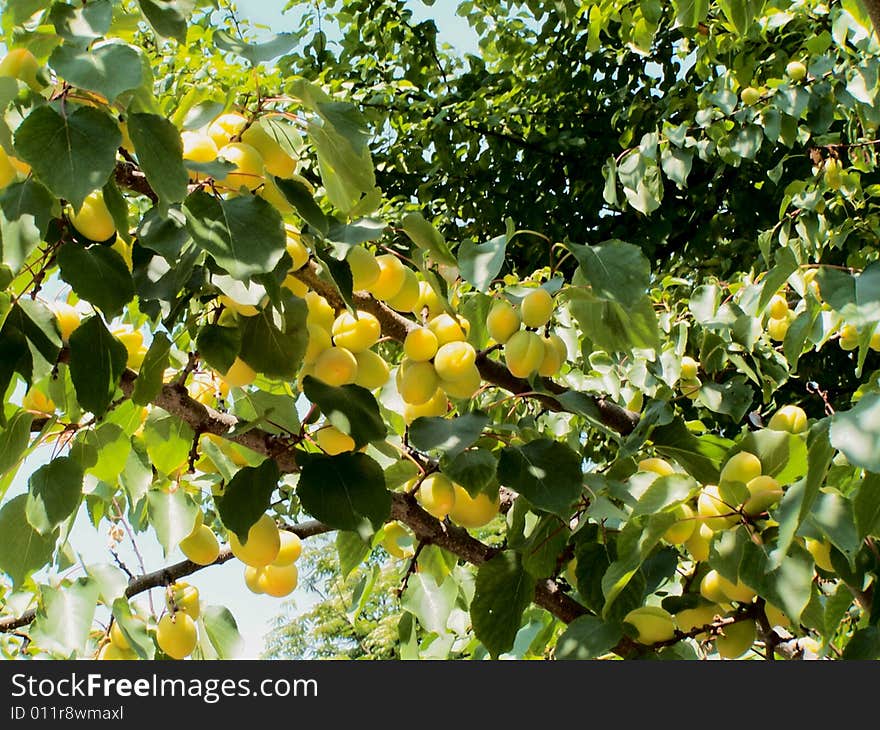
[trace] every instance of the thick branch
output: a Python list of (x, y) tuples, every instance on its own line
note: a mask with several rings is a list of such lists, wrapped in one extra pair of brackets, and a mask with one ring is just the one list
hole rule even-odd
[(880, 37), (880, 0), (862, 0), (866, 8), (874, 26), (875, 33)]
[[(124, 595), (129, 598), (154, 588), (162, 587), (201, 570), (210, 567), (223, 564), (233, 558), (230, 548), (224, 548), (216, 560), (208, 565), (202, 565), (186, 560), (141, 576), (137, 576), (130, 580)], [(296, 525), (286, 526), (282, 529), (293, 533), (304, 539), (331, 531), (330, 527), (318, 521), (309, 521)], [(36, 618), (36, 609), (30, 609), (18, 617), (0, 619), (0, 633), (9, 633), (30, 624)]]

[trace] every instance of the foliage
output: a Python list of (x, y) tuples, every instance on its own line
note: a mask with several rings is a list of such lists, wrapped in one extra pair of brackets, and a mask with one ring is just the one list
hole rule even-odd
[[(402, 0), (307, 3), (300, 31), (258, 39), (231, 9), (196, 0), (169, 2), (10, 0), (2, 22), (9, 53), (0, 65), (0, 384), (6, 396), (0, 418), (0, 624), (3, 652), (63, 658), (120, 652), (223, 658), (238, 644), (235, 616), (215, 605), (190, 618), (170, 585), (164, 611), (136, 617), (125, 599), (126, 577), (111, 564), (79, 566), (70, 528), (81, 513), (112, 542), (154, 535), (166, 552), (197, 541), (213, 558), (247, 562), (246, 588), (282, 598), (298, 585), (299, 540), (335, 531), (336, 559), (320, 549), (300, 562), (311, 585), (331, 585), (334, 595), (272, 633), (271, 656), (659, 658), (877, 657), (878, 385), (880, 338), (876, 133), (879, 41), (856, 0), (731, 2), (468, 0), (457, 7), (479, 36), (479, 56), (441, 48), (433, 21), (415, 23)], [(206, 567), (194, 561), (132, 578), (130, 592)], [(98, 608), (112, 612), (128, 650), (96, 620)], [(31, 470), (27, 455), (51, 454)]]

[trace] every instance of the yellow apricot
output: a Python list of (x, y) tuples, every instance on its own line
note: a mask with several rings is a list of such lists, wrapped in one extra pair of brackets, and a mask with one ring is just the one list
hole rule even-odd
[(444, 311), (444, 305), (440, 296), (428, 282), (424, 281), (419, 282), (420, 295), (418, 304), (415, 313), (420, 315), (426, 308), (428, 318), (435, 317)]
[(67, 342), (71, 333), (79, 326), (81, 320), (81, 316), (77, 309), (71, 305), (64, 302), (55, 302), (51, 306), (62, 341)]
[(482, 385), (482, 379), (479, 370), (475, 364), (471, 364), (455, 380), (439, 379), (439, 387), (450, 397), (460, 399), (467, 399), (473, 397)]
[(44, 414), (51, 414), (55, 412), (56, 406), (52, 399), (41, 391), (32, 387), (24, 395), (22, 401), (22, 407), (26, 410), (37, 413)]
[(663, 539), (672, 544), (681, 544), (686, 542), (693, 534), (697, 526), (697, 521), (693, 510), (686, 504), (681, 503), (672, 511), (677, 520), (663, 533)]
[(262, 570), (258, 578), (258, 585), (265, 594), (278, 598), (289, 595), (297, 586), (298, 582), (298, 568), (294, 562), (284, 566), (268, 565)]
[(261, 310), (256, 305), (244, 304), (236, 301), (227, 295), (222, 294), (217, 296), (217, 302), (224, 307), (224, 310), (228, 310), (243, 317), (250, 317), (258, 315)]
[(808, 421), (807, 416), (804, 410), (798, 406), (794, 405), (782, 405), (773, 415), (769, 420), (767, 427), (772, 430), (786, 431), (795, 434), (801, 433), (807, 430), (808, 426)]
[(697, 504), (697, 513), (703, 523), (713, 531), (723, 530), (737, 523), (738, 517), (733, 512), (732, 507), (723, 501), (717, 485), (705, 485), (699, 494)]
[(453, 482), (442, 473), (437, 472), (429, 475), (422, 481), (417, 492), (417, 498), (423, 508), (433, 516), (442, 520), (447, 516), (454, 506), (456, 495)]
[(337, 386), (353, 383), (357, 379), (358, 364), (354, 354), (346, 348), (338, 346), (334, 346), (322, 351), (313, 364), (314, 376), (328, 385)]
[(790, 325), (790, 320), (788, 316), (780, 318), (770, 318), (767, 322), (767, 331), (771, 339), (777, 341), (783, 341)]
[(279, 531), (273, 519), (267, 514), (263, 514), (249, 529), (246, 542), (241, 543), (234, 531), (229, 531), (229, 538), (230, 548), (233, 554), (244, 563), (256, 567), (261, 567), (267, 565), (276, 559), (280, 550), (280, 536)]
[(640, 471), (650, 471), (662, 476), (666, 476), (674, 474), (675, 470), (670, 463), (660, 457), (649, 457), (639, 461), (637, 466)]
[(520, 314), (523, 324), (527, 327), (531, 327), (535, 328), (544, 326), (551, 318), (553, 311), (553, 298), (547, 290), (542, 288), (538, 288), (526, 295), (520, 304)]
[(256, 191), (259, 196), (271, 204), (283, 216), (287, 216), (296, 210), (284, 194), (276, 184), (271, 176), (265, 176), (263, 183)]
[(777, 319), (788, 318), (789, 307), (785, 298), (779, 294), (774, 294), (771, 298), (768, 309), (771, 318)]
[(85, 238), (95, 241), (105, 241), (116, 235), (116, 227), (111, 214), (104, 201), (102, 191), (96, 190), (86, 196), (80, 209), (71, 217), (70, 221), (74, 228)]
[(377, 318), (369, 312), (359, 311), (354, 315), (347, 311), (343, 311), (334, 321), (331, 332), (333, 337), (334, 344), (339, 347), (343, 347), (354, 353), (366, 350), (376, 343), (381, 335), (381, 326)]
[(302, 268), (308, 263), (310, 255), (308, 248), (303, 244), (300, 232), (293, 225), (285, 224), (286, 238), (286, 250), (292, 260), (291, 271), (296, 271)]
[(699, 370), (699, 363), (693, 358), (689, 356), (683, 356), (681, 360), (680, 369), (680, 375), (683, 380), (692, 380), (696, 378)]
[(497, 496), (493, 499), (483, 492), (472, 498), (467, 491), (459, 485), (454, 484), (455, 498), (453, 506), (449, 513), (450, 520), (463, 527), (470, 529), (474, 529), (485, 526), (498, 514), (500, 507), (500, 500)]
[(396, 377), (398, 391), (405, 403), (412, 405), (420, 405), (426, 403), (435, 393), (439, 383), (434, 366), (429, 362), (415, 362), (404, 359), (399, 366)]
[(249, 190), (254, 190), (263, 183), (264, 175), (264, 162), (258, 151), (246, 143), (238, 143), (229, 143), (218, 150), (218, 156), (236, 165), (235, 170), (216, 180), (218, 184), (237, 192), (241, 187), (245, 187)]
[(167, 613), (158, 621), (156, 638), (160, 649), (166, 654), (174, 659), (181, 660), (188, 656), (195, 650), (198, 640), (197, 628), (193, 619), (188, 615), (182, 612), (177, 612), (173, 614)]
[(260, 578), (265, 567), (258, 567), (249, 565), (245, 567), (244, 575), (245, 585), (252, 593), (259, 594), (265, 593), (260, 585)]
[(411, 360), (415, 362), (419, 362), (431, 360), (437, 354), (438, 348), (438, 341), (436, 335), (429, 329), (425, 327), (420, 327), (409, 331), (404, 341), (404, 351), (406, 356)]
[(757, 638), (755, 621), (747, 619), (731, 624), (725, 625), (722, 630), (722, 634), (715, 638), (715, 647), (720, 657), (727, 659), (734, 659), (740, 657), (748, 651)]
[(428, 327), (434, 334), (437, 338), (439, 346), (455, 341), (464, 341), (467, 339), (469, 324), (465, 318), (461, 317), (455, 319), (446, 313), (442, 313), (426, 322)]
[(313, 291), (309, 291), (304, 297), (308, 309), (307, 322), (318, 325), (329, 332), (331, 330), (336, 317), (335, 311), (323, 296)]
[(448, 410), (449, 402), (445, 391), (438, 387), (430, 399), (423, 404), (415, 405), (405, 403), (403, 414), (405, 422), (409, 426), (416, 418), (423, 417), (432, 417), (445, 416)]
[(392, 297), (386, 300), (388, 306), (397, 311), (404, 312), (413, 312), (417, 311), (421, 293), (418, 279), (414, 271), (404, 266), (404, 281), (399, 291)]
[(406, 268), (398, 258), (391, 254), (383, 254), (376, 257), (376, 262), (379, 268), (379, 275), (369, 286), (365, 287), (373, 296), (380, 300), (387, 301), (397, 295), (403, 287), (406, 277)]
[(434, 358), (434, 367), (439, 378), (450, 381), (458, 380), (468, 374), (472, 369), (476, 360), (476, 352), (470, 343), (459, 341), (453, 341), (440, 346)]
[(486, 324), (489, 335), (496, 343), (503, 344), (516, 332), (520, 329), (521, 321), (518, 311), (512, 304), (505, 299), (499, 299), (492, 306), (487, 316)]
[(227, 112), (219, 116), (208, 126), (207, 133), (215, 143), (218, 149), (223, 147), (234, 137), (241, 133), (247, 123), (247, 118), (236, 112)]
[(192, 531), (188, 536), (181, 540), (179, 545), (181, 550), (188, 559), (199, 565), (209, 565), (216, 561), (220, 551), (220, 545), (215, 534), (208, 526), (201, 524)]
[(183, 159), (198, 163), (207, 163), (216, 160), (218, 153), (218, 148), (213, 139), (203, 132), (189, 131), (185, 131), (181, 133), (181, 139), (183, 147)]
[(330, 333), (322, 327), (307, 322), (308, 341), (305, 353), (303, 357), (303, 363), (314, 363), (322, 352), (332, 347), (332, 342)]
[(224, 373), (219, 374), (222, 379), (231, 387), (245, 387), (253, 382), (256, 377), (256, 372), (244, 361), (237, 356), (228, 370)]
[(551, 335), (546, 337), (541, 338), (544, 348), (544, 356), (538, 368), (538, 374), (544, 377), (551, 377), (558, 373), (561, 368), (563, 362), (561, 357), (559, 347), (551, 340), (558, 335)]
[(278, 555), (271, 565), (278, 567), (289, 565), (297, 561), (302, 553), (302, 542), (299, 536), (295, 533), (284, 530), (280, 532), (281, 547)]
[(525, 330), (520, 330), (512, 335), (504, 345), (505, 361), (508, 369), (515, 377), (527, 378), (539, 368), (544, 358), (544, 345), (540, 336), (533, 332)]
[(315, 434), (315, 439), (319, 447), (323, 449), (326, 453), (332, 456), (347, 452), (353, 451), (355, 447), (355, 441), (349, 435), (342, 432), (332, 425), (328, 425), (319, 429)]
[(0, 190), (6, 187), (11, 183), (15, 181), (17, 177), (17, 172), (5, 150), (0, 145)]
[(299, 298), (303, 298), (309, 290), (308, 285), (302, 281), (293, 273), (289, 273), (282, 282), (282, 286), (286, 288)]
[(283, 149), (278, 139), (274, 136), (271, 129), (267, 129), (257, 121), (241, 133), (241, 141), (250, 145), (258, 151), (263, 159), (266, 171), (275, 176), (283, 178), (290, 178), (297, 170), (297, 161)]
[(384, 359), (378, 354), (371, 350), (366, 350), (354, 353), (357, 363), (357, 376), (354, 383), (370, 390), (374, 390), (383, 386), (388, 381), (390, 374), (388, 365)]
[(405, 526), (398, 521), (391, 521), (384, 526), (383, 531), (384, 535), (381, 544), (390, 555), (399, 559), (404, 559), (412, 557), (414, 553), (413, 541), (413, 536)]
[(688, 551), (695, 562), (702, 562), (707, 560), (709, 556), (711, 543), (714, 535), (713, 530), (704, 524), (698, 524), (691, 537), (686, 540), (684, 546)]
[(9, 51), (0, 62), (0, 77), (5, 76), (15, 78), (24, 82), (34, 90), (39, 91), (44, 85), (38, 79), (38, 73), (40, 69), (40, 63), (29, 49), (21, 48), (16, 48)]

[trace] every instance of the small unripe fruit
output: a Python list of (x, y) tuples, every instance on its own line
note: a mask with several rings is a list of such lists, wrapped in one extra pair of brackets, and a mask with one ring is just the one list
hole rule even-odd
[(381, 387), (388, 381), (390, 374), (388, 365), (384, 359), (378, 354), (371, 350), (365, 350), (361, 352), (354, 353), (358, 364), (356, 377), (354, 383), (370, 390), (374, 390)]
[(419, 362), (431, 360), (436, 354), (439, 347), (437, 338), (433, 331), (425, 327), (420, 327), (409, 331), (404, 341), (404, 351), (406, 356), (411, 360), (415, 362)]
[(692, 380), (696, 378), (699, 370), (699, 363), (693, 358), (689, 356), (683, 356), (681, 362), (680, 375), (683, 380)]
[(487, 316), (486, 325), (490, 337), (498, 343), (503, 344), (516, 332), (520, 329), (521, 322), (520, 317), (515, 307), (505, 299), (499, 299), (494, 303)]
[(629, 612), (624, 618), (624, 622), (633, 626), (637, 630), (636, 642), (645, 645), (649, 645), (673, 639), (675, 635), (675, 625), (672, 615), (661, 607), (653, 606), (643, 606)]
[(346, 254), (346, 260), (350, 267), (353, 279), (353, 290), (357, 291), (362, 290), (366, 290), (374, 284), (379, 277), (380, 273), (380, 268), (375, 256), (366, 248), (362, 246), (352, 246)]
[(508, 369), (515, 377), (527, 378), (538, 369), (544, 359), (544, 345), (539, 335), (533, 332), (522, 330), (512, 335), (504, 345), (505, 361)]
[(279, 531), (273, 519), (267, 514), (263, 514), (249, 530), (247, 541), (242, 544), (234, 532), (229, 531), (229, 542), (232, 553), (245, 564), (255, 567), (261, 567), (267, 565), (276, 559), (280, 550), (280, 538)]
[(198, 640), (197, 628), (193, 619), (188, 615), (182, 612), (178, 612), (174, 614), (165, 614), (158, 622), (156, 638), (160, 649), (166, 654), (174, 659), (181, 660), (188, 656), (195, 650)]
[(428, 513), (441, 520), (447, 516), (453, 508), (456, 498), (456, 493), (452, 481), (441, 473), (432, 473), (422, 481), (417, 492), (418, 501)]
[(789, 78), (796, 82), (804, 79), (807, 72), (806, 66), (801, 61), (790, 61), (786, 67), (786, 73)]
[(379, 268), (379, 273), (374, 282), (365, 288), (377, 299), (387, 301), (399, 293), (403, 286), (406, 278), (406, 268), (398, 258), (391, 254), (384, 254), (376, 257), (376, 262)]
[(313, 363), (314, 376), (328, 385), (339, 386), (352, 383), (356, 380), (358, 367), (356, 358), (352, 352), (343, 347), (334, 346), (323, 351)]
[(497, 496), (493, 498), (482, 492), (472, 498), (465, 488), (455, 483), (454, 487), (455, 497), (453, 508), (448, 515), (451, 521), (467, 529), (475, 529), (485, 526), (498, 514), (500, 507), (500, 500)]
[(760, 100), (761, 92), (753, 87), (749, 86), (742, 89), (740, 96), (742, 103), (746, 106), (751, 106), (755, 104)]
[(544, 326), (551, 318), (553, 311), (553, 298), (547, 290), (542, 288), (538, 288), (525, 296), (520, 305), (520, 314), (523, 324), (527, 327), (531, 327), (536, 328)]

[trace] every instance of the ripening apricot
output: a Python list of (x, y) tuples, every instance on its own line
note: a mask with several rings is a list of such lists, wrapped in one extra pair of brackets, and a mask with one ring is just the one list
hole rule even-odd
[(454, 485), (455, 497), (453, 507), (449, 514), (450, 520), (463, 527), (470, 529), (474, 529), (485, 526), (498, 514), (500, 507), (500, 500), (497, 496), (493, 498), (482, 492), (472, 498), (466, 489), (457, 484)]
[(390, 376), (389, 367), (385, 360), (378, 354), (371, 350), (365, 350), (363, 351), (354, 353), (357, 363), (357, 374), (354, 383), (370, 390), (374, 390), (385, 385)]
[(169, 656), (175, 659), (181, 660), (190, 655), (197, 646), (198, 636), (196, 624), (190, 616), (182, 612), (173, 613), (166, 613), (158, 622), (156, 638), (160, 649)]
[(663, 533), (663, 539), (672, 544), (683, 544), (692, 536), (697, 526), (697, 522), (693, 509), (686, 504), (681, 503), (672, 511), (677, 520)]
[(258, 151), (246, 143), (235, 142), (226, 145), (218, 150), (218, 156), (236, 165), (235, 170), (216, 180), (218, 184), (237, 192), (242, 186), (252, 191), (264, 183), (264, 162)]
[(123, 651), (130, 651), (131, 647), (130, 643), (123, 632), (118, 621), (114, 621), (109, 632), (109, 637), (112, 644), (117, 648)]
[(683, 356), (680, 365), (680, 375), (683, 380), (692, 380), (696, 378), (699, 370), (699, 363), (693, 358), (689, 356)]
[[(692, 631), (697, 628), (710, 625), (715, 621), (715, 616), (724, 614), (724, 610), (720, 605), (713, 603), (703, 604), (677, 612), (674, 616), (675, 621), (679, 629), (683, 632), (687, 633)], [(706, 635), (703, 633), (696, 636), (701, 638)]]
[(650, 471), (662, 476), (667, 476), (675, 473), (675, 469), (664, 459), (656, 457), (649, 457), (639, 461), (637, 466), (640, 471)]
[(813, 538), (804, 538), (804, 545), (813, 558), (816, 566), (826, 571), (833, 572), (834, 568), (831, 559), (831, 543), (827, 540), (821, 540)]
[(854, 350), (858, 347), (859, 339), (859, 334), (857, 328), (853, 325), (848, 323), (843, 325), (840, 331), (839, 346), (844, 350), (849, 351)]
[(475, 364), (472, 364), (454, 380), (440, 379), (438, 384), (449, 397), (460, 399), (467, 399), (473, 397), (482, 385), (482, 379), (479, 370)]
[(444, 305), (440, 296), (428, 282), (424, 281), (419, 281), (420, 295), (418, 304), (415, 313), (420, 315), (426, 309), (428, 318), (433, 318), (445, 311)]
[(245, 387), (253, 382), (256, 377), (256, 372), (244, 361), (240, 357), (236, 357), (228, 370), (224, 373), (218, 375), (231, 387)]
[(397, 257), (391, 254), (383, 254), (376, 257), (376, 262), (379, 268), (379, 274), (373, 282), (365, 288), (379, 300), (387, 301), (397, 295), (403, 287), (406, 277), (405, 266)]
[(129, 648), (123, 648), (111, 640), (105, 644), (100, 650), (97, 656), (97, 660), (134, 660), (138, 658), (137, 654)]
[(664, 609), (658, 606), (645, 606), (634, 609), (625, 615), (623, 621), (635, 627), (637, 634), (635, 639), (639, 644), (648, 645), (670, 640), (675, 637), (675, 625), (672, 615)]
[(262, 185), (256, 190), (256, 194), (271, 204), (283, 217), (292, 213), (296, 210), (284, 194), (276, 184), (271, 176), (265, 176)]
[(476, 361), (476, 351), (468, 342), (454, 341), (442, 345), (438, 350), (434, 358), (434, 367), (438, 375), (442, 380), (455, 381), (461, 379), (471, 371)]
[(208, 126), (207, 133), (214, 141), (218, 149), (223, 147), (234, 137), (241, 133), (247, 123), (247, 118), (235, 112), (227, 112), (219, 116)]
[(127, 325), (122, 325), (111, 329), (111, 334), (125, 346), (127, 354), (127, 367), (137, 370), (140, 367), (147, 352), (148, 347), (145, 347), (143, 333), (139, 330), (134, 329)]
[(257, 121), (241, 133), (241, 141), (251, 146), (259, 152), (264, 162), (265, 170), (272, 175), (283, 178), (290, 178), (295, 172), (297, 168), (297, 160), (285, 151), (271, 129), (267, 129)]
[(280, 538), (279, 531), (273, 519), (267, 514), (263, 514), (249, 529), (246, 543), (241, 543), (233, 531), (229, 531), (229, 542), (232, 553), (240, 560), (246, 564), (256, 567), (261, 567), (267, 565), (276, 559), (280, 550)]
[(445, 416), (448, 410), (449, 403), (448, 398), (444, 390), (438, 387), (430, 399), (423, 404), (415, 405), (405, 403), (403, 412), (404, 420), (407, 425), (411, 424), (416, 418), (423, 417), (434, 417)]
[(720, 472), (719, 483), (737, 482), (745, 484), (761, 475), (762, 469), (761, 463), (757, 456), (748, 452), (743, 451), (735, 454), (729, 458)]
[(725, 625), (722, 629), (722, 634), (715, 638), (715, 646), (718, 653), (724, 659), (734, 659), (740, 657), (748, 651), (757, 638), (755, 622), (749, 618), (732, 624)]
[(302, 553), (302, 542), (300, 538), (297, 534), (285, 530), (280, 532), (281, 546), (278, 555), (271, 565), (278, 567), (289, 565), (297, 561)]
[(699, 494), (697, 504), (697, 513), (705, 526), (714, 531), (723, 530), (737, 523), (738, 517), (733, 512), (732, 507), (724, 502), (720, 495), (717, 485), (705, 485)]
[(802, 433), (807, 430), (808, 424), (807, 416), (804, 410), (798, 406), (794, 405), (784, 405), (778, 409), (770, 419), (766, 427), (772, 430), (785, 431), (794, 434)]
[(315, 434), (315, 440), (319, 447), (331, 456), (347, 452), (353, 451), (355, 447), (355, 441), (349, 435), (342, 432), (332, 425), (321, 427)]
[(252, 593), (259, 594), (263, 594), (264, 591), (260, 585), (260, 578), (265, 567), (257, 567), (249, 565), (245, 567), (244, 576), (245, 585)]
[(298, 581), (298, 569), (295, 563), (291, 563), (287, 565), (279, 566), (270, 564), (263, 568), (258, 577), (258, 585), (265, 594), (278, 598), (287, 596), (297, 587)]
[(402, 312), (417, 312), (421, 294), (421, 292), (418, 279), (414, 271), (404, 266), (404, 282), (397, 294), (385, 301), (392, 309)]
[(743, 513), (750, 515), (756, 515), (762, 513), (781, 500), (784, 491), (776, 479), (768, 475), (761, 475), (749, 481), (746, 485), (750, 495), (743, 505)]
[(411, 360), (415, 362), (421, 362), (430, 360), (437, 354), (438, 348), (438, 341), (436, 336), (428, 327), (419, 327), (409, 331), (404, 341), (404, 353)]
[(354, 315), (347, 311), (343, 311), (334, 321), (331, 331), (334, 343), (338, 347), (343, 347), (354, 353), (366, 350), (376, 343), (381, 335), (381, 325), (376, 317), (369, 312), (359, 311)]
[(286, 288), (297, 297), (303, 298), (309, 290), (308, 285), (297, 277), (294, 273), (289, 273), (282, 282), (282, 287)]
[(55, 412), (56, 406), (52, 399), (50, 398), (40, 390), (32, 387), (24, 395), (22, 401), (22, 407), (26, 410), (37, 413), (44, 414), (51, 414)]
[(188, 559), (199, 565), (208, 565), (216, 561), (220, 551), (219, 541), (213, 531), (207, 526), (203, 524), (197, 527), (188, 536), (181, 540), (179, 545), (181, 550)]
[(391, 521), (384, 526), (383, 531), (384, 535), (381, 544), (390, 555), (400, 559), (404, 559), (412, 557), (414, 553), (414, 549), (413, 544), (414, 540), (412, 535), (404, 525), (398, 521)]
[(290, 224), (285, 224), (286, 240), (286, 250), (292, 260), (291, 271), (296, 271), (302, 268), (308, 263), (310, 255), (308, 248), (303, 244), (300, 231)]
[(489, 335), (496, 343), (503, 344), (516, 332), (520, 329), (521, 321), (520, 316), (515, 307), (505, 299), (499, 299), (492, 306), (487, 316), (486, 324)]
[(456, 320), (447, 313), (442, 313), (427, 322), (427, 325), (437, 338), (439, 346), (455, 341), (465, 341), (468, 335), (470, 324), (465, 318), (460, 316)]
[(504, 345), (505, 360), (508, 370), (516, 377), (526, 378), (533, 374), (540, 366), (544, 358), (544, 344), (540, 336), (533, 332), (525, 330), (520, 330), (512, 335)]
[(86, 196), (80, 209), (71, 217), (70, 221), (74, 228), (85, 238), (95, 241), (105, 241), (116, 235), (116, 227), (112, 216), (104, 201), (102, 191), (96, 190)]
[(38, 73), (40, 69), (40, 63), (29, 49), (22, 48), (14, 48), (7, 53), (0, 62), (0, 77), (4, 76), (19, 79), (36, 91), (40, 90), (44, 85), (38, 80)]
[(415, 362), (404, 359), (398, 369), (396, 379), (398, 391), (406, 404), (419, 405), (426, 403), (435, 393), (439, 383), (434, 366), (429, 362)]
[(707, 560), (709, 556), (711, 543), (714, 535), (714, 531), (705, 524), (699, 523), (690, 538), (685, 541), (684, 546), (688, 551), (695, 562), (702, 562)]
[(202, 132), (192, 131), (185, 131), (181, 133), (181, 138), (183, 150), (183, 160), (186, 160), (198, 163), (206, 163), (214, 161), (218, 156), (218, 148), (213, 139), (208, 135)]
[(722, 584), (722, 578), (717, 570), (712, 569), (705, 574), (700, 582), (699, 591), (702, 596), (713, 603), (729, 603), (729, 597), (723, 589)]
[(354, 291), (366, 290), (374, 284), (379, 277), (380, 273), (380, 268), (377, 262), (375, 255), (363, 246), (356, 245), (351, 247), (347, 253), (346, 258), (352, 273)]
[(554, 337), (560, 339), (558, 335), (553, 334), (541, 338), (544, 348), (544, 356), (538, 368), (538, 374), (544, 377), (551, 377), (558, 373), (562, 366), (563, 360), (560, 354), (560, 349), (553, 339)]
[(175, 582), (169, 586), (166, 596), (166, 604), (169, 611), (183, 612), (195, 620), (199, 618), (200, 614), (200, 599), (199, 592), (197, 588), (185, 582)]
[(17, 172), (5, 150), (0, 145), (0, 190), (6, 187), (11, 183), (15, 181), (17, 177)]
[(783, 341), (790, 325), (791, 319), (787, 316), (780, 318), (770, 318), (767, 322), (767, 332), (771, 339), (777, 341)]
[(526, 327), (531, 327), (535, 328), (544, 326), (551, 318), (553, 311), (553, 299), (550, 293), (546, 289), (538, 288), (526, 295), (520, 303), (520, 314), (522, 322)]
[(307, 323), (314, 324), (321, 327), (330, 332), (336, 317), (335, 311), (323, 296), (313, 291), (309, 291), (304, 297), (308, 308)]
[(780, 319), (788, 316), (789, 308), (787, 301), (781, 294), (774, 294), (771, 298), (768, 309), (771, 318)]
[(444, 519), (451, 511), (455, 503), (456, 495), (453, 482), (442, 473), (436, 472), (427, 476), (421, 483), (417, 492), (417, 498), (423, 508), (430, 514), (439, 519)]
[(743, 583), (739, 579), (734, 583), (723, 576), (719, 574), (718, 579), (719, 586), (722, 592), (731, 600), (743, 603), (751, 603), (757, 595), (755, 591)]
[(312, 365), (314, 376), (328, 385), (337, 386), (353, 383), (357, 379), (358, 364), (354, 354), (349, 350), (343, 347), (334, 346), (322, 351)]

